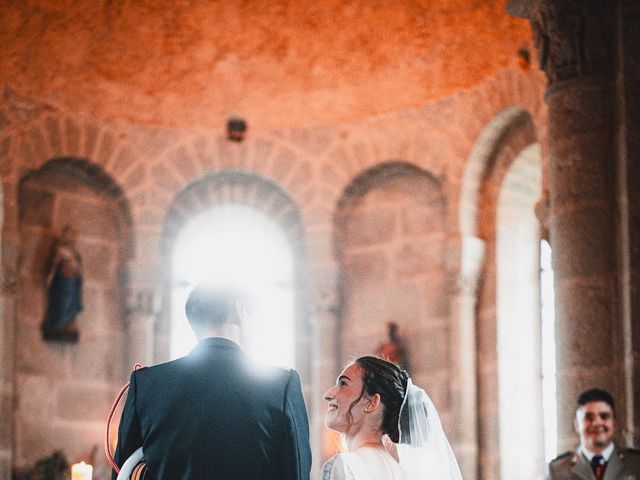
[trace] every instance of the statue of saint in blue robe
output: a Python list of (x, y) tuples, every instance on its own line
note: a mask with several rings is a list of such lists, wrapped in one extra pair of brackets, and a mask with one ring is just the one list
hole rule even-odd
[(77, 316), (83, 309), (82, 294), (82, 267), (81, 258), (75, 247), (75, 233), (70, 229), (66, 228), (54, 248), (53, 259), (47, 280), (48, 288), (48, 306), (44, 322), (42, 327), (44, 340), (78, 341), (79, 335), (75, 320)]

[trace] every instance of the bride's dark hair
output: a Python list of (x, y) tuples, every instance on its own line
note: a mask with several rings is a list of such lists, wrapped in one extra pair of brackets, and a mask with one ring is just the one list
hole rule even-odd
[(363, 391), (360, 397), (365, 393), (370, 396), (379, 394), (383, 405), (382, 430), (395, 443), (399, 443), (399, 430), (398, 426), (399, 416), (407, 387), (408, 377), (407, 372), (397, 365), (376, 356), (363, 356), (356, 359), (353, 363), (359, 365), (363, 370)]

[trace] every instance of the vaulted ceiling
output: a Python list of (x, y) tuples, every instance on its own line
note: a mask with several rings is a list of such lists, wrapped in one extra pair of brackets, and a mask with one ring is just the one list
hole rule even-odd
[(504, 0), (188, 0), (104, 0), (99, 2), (70, 0), (27, 0), (0, 3), (0, 65), (4, 85), (18, 94), (43, 100), (60, 109), (82, 112), (95, 117), (168, 127), (218, 128), (232, 113), (246, 117), (254, 130), (314, 126), (362, 119), (381, 113), (409, 109), (477, 83), (517, 60), (517, 51), (531, 40), (528, 23), (506, 14)]

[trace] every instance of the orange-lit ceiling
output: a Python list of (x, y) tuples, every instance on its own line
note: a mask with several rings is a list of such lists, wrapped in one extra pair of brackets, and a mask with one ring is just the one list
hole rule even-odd
[(5, 85), (22, 95), (48, 102), (59, 108), (102, 118), (169, 127), (216, 127), (234, 112), (247, 118), (252, 128), (271, 129), (311, 126), (357, 120), (384, 112), (404, 110), (476, 84), (516, 60), (516, 52), (530, 37), (528, 22), (506, 15), (504, 0), (330, 0), (308, 1), (284, 0), (181, 0), (45, 1), (29, 0), (22, 2), (3, 2), (0, 6), (0, 62)]

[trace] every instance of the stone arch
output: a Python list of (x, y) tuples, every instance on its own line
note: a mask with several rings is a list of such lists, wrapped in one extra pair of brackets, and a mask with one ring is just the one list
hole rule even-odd
[[(46, 402), (20, 401), (14, 416), (14, 463), (19, 467), (29, 464), (49, 454), (63, 443), (70, 458), (79, 458), (87, 454), (86, 445), (101, 445), (104, 433), (104, 417), (124, 378), (124, 364), (113, 359), (124, 358), (125, 342), (124, 302), (127, 288), (126, 264), (133, 254), (133, 241), (129, 204), (121, 189), (107, 173), (87, 159), (69, 157), (50, 159), (39, 168), (24, 174), (18, 185), (18, 231), (21, 239), (16, 286), (15, 333), (17, 348), (15, 352), (16, 395), (21, 398), (47, 398)], [(68, 223), (78, 230), (77, 248), (82, 260), (83, 293), (82, 298), (83, 308), (77, 318), (80, 335), (78, 342), (43, 340), (41, 329), (48, 301), (45, 280), (55, 238)], [(108, 468), (101, 458), (95, 468)], [(81, 429), (69, 419), (82, 422)]]
[[(305, 235), (299, 207), (289, 194), (276, 182), (256, 174), (237, 169), (224, 169), (205, 175), (193, 181), (176, 195), (166, 214), (162, 239), (162, 252), (164, 271), (170, 272), (171, 248), (179, 232), (190, 218), (214, 206), (229, 203), (239, 204), (253, 208), (265, 214), (279, 225), (285, 233), (293, 250), (295, 262), (295, 314), (296, 362), (302, 378), (309, 378), (311, 371), (311, 351), (310, 324), (306, 313), (307, 283), (307, 276), (305, 244)], [(159, 320), (158, 331), (159, 336), (156, 343), (158, 351), (157, 357), (161, 359), (168, 358), (170, 319), (165, 307)], [(165, 279), (165, 294), (168, 290), (169, 273)]]
[(520, 107), (510, 107), (497, 114), (483, 130), (475, 144), (467, 162), (463, 175), (460, 191), (459, 231), (464, 236), (479, 236), (480, 199), (484, 180), (492, 170), (500, 150), (504, 148), (509, 136), (521, 129), (526, 132), (527, 138), (535, 142), (535, 134), (531, 130), (533, 126), (531, 117), (528, 112)]
[(441, 182), (428, 172), (404, 161), (388, 161), (373, 167), (356, 176), (343, 192), (334, 215), (334, 250), (339, 268), (338, 330), (335, 335), (338, 346), (338, 362), (342, 363), (358, 355), (374, 353), (386, 336), (386, 324), (390, 321), (397, 323), (409, 357), (409, 368), (417, 383), (429, 384), (446, 423), (450, 411), (447, 375), (448, 355), (448, 305), (446, 301), (446, 275), (444, 261), (446, 230), (446, 204)]
[(483, 478), (500, 478), (500, 442), (498, 360), (496, 353), (498, 344), (497, 291), (497, 219), (499, 199), (508, 172), (521, 152), (537, 142), (537, 136), (531, 115), (521, 107), (510, 107), (498, 114), (484, 129), (476, 142), (463, 173), (460, 195), (459, 212), (459, 227), (461, 235), (461, 254), (460, 277), (462, 287), (461, 304), (467, 306), (457, 312), (457, 322), (462, 326), (461, 330), (476, 332), (475, 339), (468, 335), (466, 341), (466, 348), (473, 348), (477, 353), (477, 394), (479, 462)]
[(21, 186), (31, 179), (44, 174), (52, 173), (65, 175), (79, 182), (92, 185), (93, 190), (100, 195), (105, 195), (116, 200), (118, 210), (122, 216), (122, 227), (121, 232), (123, 236), (124, 246), (123, 251), (127, 259), (132, 258), (134, 251), (134, 246), (132, 226), (132, 220), (130, 204), (123, 190), (103, 168), (84, 158), (72, 157), (59, 157), (48, 160), (41, 167), (25, 174), (20, 181)]
[(276, 220), (289, 235), (293, 245), (300, 249), (297, 254), (302, 253), (304, 234), (301, 217), (298, 206), (287, 192), (278, 184), (259, 175), (235, 169), (223, 169), (212, 174), (208, 174), (193, 181), (177, 194), (169, 208), (165, 218), (165, 223), (163, 239), (163, 253), (165, 258), (168, 249), (182, 226), (192, 216), (203, 211), (213, 205), (232, 202), (256, 208)]

